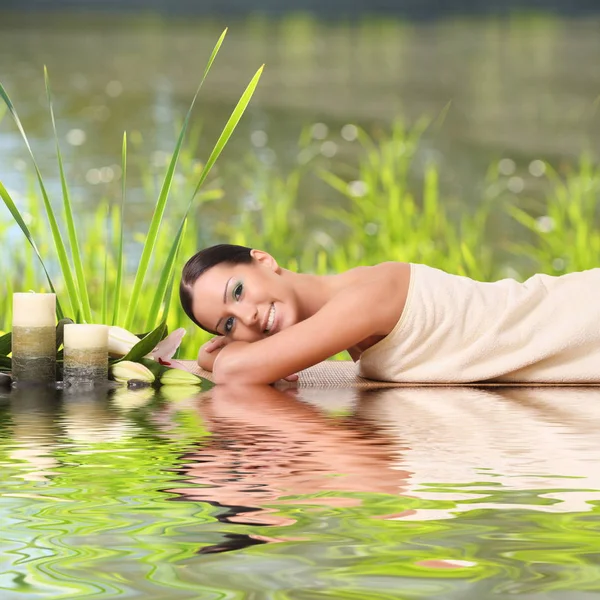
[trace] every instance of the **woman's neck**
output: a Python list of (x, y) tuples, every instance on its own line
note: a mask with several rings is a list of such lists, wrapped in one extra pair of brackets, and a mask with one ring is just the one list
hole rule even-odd
[(283, 269), (281, 275), (286, 279), (292, 287), (296, 296), (298, 304), (300, 321), (306, 319), (312, 316), (322, 308), (333, 296), (337, 292), (336, 279), (337, 275), (318, 275), (299, 273)]

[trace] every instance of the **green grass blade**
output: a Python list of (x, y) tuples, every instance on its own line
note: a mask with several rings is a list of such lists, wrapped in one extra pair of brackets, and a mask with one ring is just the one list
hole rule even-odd
[(127, 135), (124, 131), (122, 146), (122, 158), (121, 162), (122, 176), (122, 188), (120, 213), (119, 234), (119, 243), (117, 261), (117, 270), (113, 302), (113, 307), (112, 324), (116, 325), (119, 318), (119, 312), (121, 297), (121, 291), (123, 275), (123, 228), (124, 210), (126, 194), (126, 180), (127, 158)]
[[(264, 69), (264, 64), (258, 70), (248, 85), (233, 111), (214, 147), (203, 169), (182, 221), (180, 225), (176, 239), (176, 243), (172, 247), (168, 258), (171, 258), (171, 253), (174, 252), (173, 261), (175, 260), (181, 236), (185, 226), (186, 221), (194, 199), (205, 180), (232, 134), (244, 113), (254, 93)], [(165, 283), (167, 292), (164, 296), (169, 298), (165, 304), (165, 314), (168, 309), (172, 290), (172, 280), (170, 286)], [(152, 311), (159, 308), (160, 304), (158, 295), (156, 295), (152, 307), (151, 315), (156, 319)], [(161, 282), (167, 271), (163, 269), (163, 273), (161, 277)]]
[(264, 64), (258, 70), (248, 85), (237, 104), (225, 126), (212, 151), (203, 169), (191, 200), (190, 205), (199, 190), (232, 134), (244, 113), (254, 93), (264, 69)]
[(105, 324), (107, 323), (108, 303), (108, 254), (105, 255), (104, 270), (104, 281), (102, 301), (100, 323)]
[(222, 34), (214, 48), (200, 83), (193, 98), (183, 123), (159, 196), (151, 221), (142, 252), (125, 318), (125, 328), (130, 329), (136, 312), (142, 286), (146, 275), (156, 242), (160, 226), (165, 209), (175, 170), (194, 105), (204, 82), (225, 36), (227, 29)]
[[(27, 239), (40, 262), (51, 290), (52, 292), (56, 294), (56, 290), (41, 255), (33, 238), (27, 226), (14, 202), (1, 182), (0, 183), (0, 196), (4, 202), (16, 223), (20, 228)], [(59, 319), (63, 318), (63, 312), (57, 295), (56, 303), (57, 309), (57, 314)]]
[(217, 55), (223, 42), (229, 28), (225, 28), (215, 46), (207, 63), (200, 86), (201, 87), (208, 74)]
[[(174, 282), (175, 270), (171, 274), (171, 278), (169, 284), (168, 284), (166, 293), (164, 298), (162, 315), (160, 320), (166, 322), (167, 320), (170, 304), (171, 306), (171, 300), (174, 286)], [(178, 347), (177, 352), (180, 351)]]
[(107, 325), (109, 288), (110, 283), (108, 278), (109, 270), (109, 255), (108, 248), (110, 248), (110, 209), (107, 204), (106, 214), (105, 235), (105, 246), (107, 250), (104, 257), (104, 270), (103, 287), (100, 323)]
[(166, 261), (162, 269), (160, 278), (148, 316), (146, 326), (146, 330), (150, 330), (155, 327), (156, 321), (159, 315), (161, 307), (165, 301), (166, 296), (168, 295), (169, 289), (173, 284), (173, 277), (174, 265), (178, 255), (187, 220), (184, 218), (178, 230), (170, 250)]
[(74, 279), (72, 273), (67, 254), (53, 210), (36, 160), (33, 153), (28, 139), (14, 106), (1, 82), (0, 85), (0, 97), (5, 103), (24, 141), (34, 166), (37, 180), (39, 185), (50, 226), (60, 265), (67, 289), (72, 312), (79, 312), (80, 308), (80, 303)]
[(84, 271), (74, 221), (69, 190), (66, 180), (58, 136), (53, 108), (49, 77), (46, 66), (44, 69), (44, 77), (47, 97), (55, 141), (63, 198), (64, 212), (67, 226), (68, 236), (75, 272), (83, 316), (88, 323), (92, 322), (92, 316), (90, 302), (86, 284)]

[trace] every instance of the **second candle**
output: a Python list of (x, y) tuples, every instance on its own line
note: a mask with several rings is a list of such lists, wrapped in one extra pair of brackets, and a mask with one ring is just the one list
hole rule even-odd
[(108, 377), (108, 326), (91, 324), (67, 324), (64, 328), (64, 359), (63, 376), (64, 382), (70, 385), (83, 384), (95, 384), (105, 382)]

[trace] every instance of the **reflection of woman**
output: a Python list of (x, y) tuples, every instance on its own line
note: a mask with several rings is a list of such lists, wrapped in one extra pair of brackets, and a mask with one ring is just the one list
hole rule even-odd
[[(500, 490), (560, 490), (544, 496), (558, 501), (547, 506), (537, 506), (536, 510), (556, 511), (589, 510), (588, 500), (600, 499), (600, 424), (600, 390), (592, 388), (505, 388), (492, 391), (469, 388), (420, 388), (390, 388), (370, 394), (369, 400), (360, 401), (357, 414), (376, 423), (380, 430), (397, 439), (397, 444), (405, 449), (397, 463), (398, 467), (413, 473), (406, 483), (409, 494), (430, 498), (462, 500), (461, 505), (451, 511), (472, 509), (474, 505), (467, 500), (478, 498), (478, 491)], [(464, 493), (444, 493), (439, 496), (428, 491), (427, 484), (459, 485)], [(435, 511), (418, 511), (418, 518), (444, 516)], [(480, 507), (493, 508), (493, 503), (485, 501)], [(473, 483), (488, 484), (493, 487), (468, 486)], [(599, 492), (577, 492), (583, 489)]]
[(220, 245), (201, 251), (188, 261), (181, 276), (180, 297), (184, 310), (196, 324), (217, 336), (200, 350), (199, 366), (213, 371), (216, 382), (269, 383), (317, 363), (345, 349), (360, 363), (361, 373), (368, 378), (402, 382), (470, 382), (488, 380), (523, 382), (600, 382), (600, 268), (556, 277), (537, 275), (522, 283), (509, 279), (487, 284), (443, 272), (425, 265), (389, 262), (328, 276), (301, 274), (281, 268), (269, 253), (238, 246)]
[[(268, 386), (238, 387), (232, 386), (217, 386), (205, 394), (197, 406), (213, 436), (213, 442), (186, 456), (184, 470), (187, 481), (197, 486), (171, 490), (191, 499), (217, 502), (221, 505), (238, 507), (261, 506), (291, 494), (313, 494), (324, 491), (399, 493), (408, 474), (391, 467), (389, 441), (366, 422), (354, 419), (351, 425), (342, 425), (313, 406), (295, 399), (291, 390), (285, 392)], [(312, 502), (341, 506), (352, 504), (353, 500), (328, 496)], [(263, 523), (277, 523), (277, 517), (260, 513), (258, 520)], [(244, 512), (243, 522), (250, 522), (254, 515)]]

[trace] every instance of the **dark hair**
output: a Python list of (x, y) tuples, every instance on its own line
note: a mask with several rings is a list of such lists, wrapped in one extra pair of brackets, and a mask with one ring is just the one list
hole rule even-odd
[(215, 333), (204, 326), (194, 317), (192, 307), (193, 302), (192, 287), (201, 275), (216, 265), (224, 263), (229, 264), (246, 264), (252, 262), (251, 248), (237, 245), (225, 244), (218, 244), (199, 251), (187, 261), (182, 271), (179, 292), (181, 305), (187, 316), (198, 326), (204, 330), (211, 333)]

